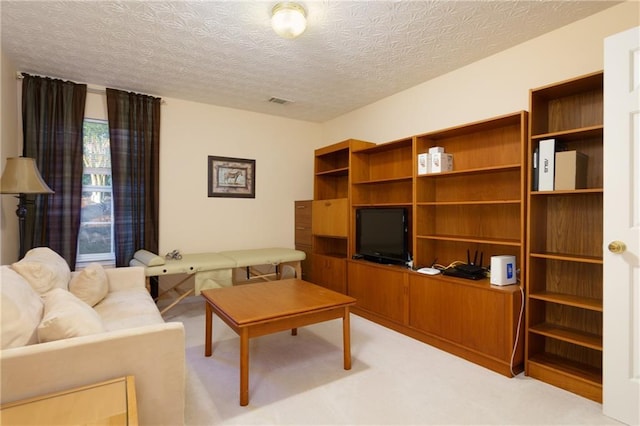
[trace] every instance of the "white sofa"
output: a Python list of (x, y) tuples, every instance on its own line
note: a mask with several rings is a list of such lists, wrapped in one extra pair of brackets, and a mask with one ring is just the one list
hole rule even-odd
[[(34, 249), (39, 256), (30, 251), (21, 262), (1, 266), (0, 294), (2, 322), (0, 326), (2, 333), (0, 356), (0, 402), (4, 403), (129, 375), (135, 376), (138, 417), (140, 425), (184, 425), (185, 344), (183, 323), (165, 323), (145, 286), (144, 268), (134, 267), (103, 269), (97, 265), (80, 272), (68, 273), (54, 259), (58, 255), (46, 248)], [(101, 293), (93, 282), (101, 278), (106, 282)]]

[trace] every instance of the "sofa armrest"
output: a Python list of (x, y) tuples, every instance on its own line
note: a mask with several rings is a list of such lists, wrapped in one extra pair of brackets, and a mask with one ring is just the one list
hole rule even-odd
[(146, 286), (144, 268), (140, 267), (120, 267), (116, 268), (105, 268), (109, 282), (109, 292), (117, 291), (135, 288), (145, 288)]
[(8, 349), (0, 351), (1, 390), (0, 404), (129, 375), (134, 375), (140, 424), (184, 425), (185, 377), (185, 352), (184, 329), (182, 323), (171, 322), (103, 333)]

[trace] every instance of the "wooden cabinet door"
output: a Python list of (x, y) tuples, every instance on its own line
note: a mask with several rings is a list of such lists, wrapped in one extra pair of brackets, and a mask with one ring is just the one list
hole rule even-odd
[(316, 235), (342, 237), (346, 238), (348, 235), (348, 199), (344, 198), (339, 199), (317, 200), (313, 200), (312, 213), (312, 233)]
[(462, 318), (462, 301), (464, 297), (464, 293), (460, 287), (439, 278), (433, 278), (422, 276), (412, 275), (409, 280), (410, 284), (409, 290), (410, 308), (409, 321), (411, 326), (427, 333), (458, 343), (462, 342), (463, 325)]
[(345, 259), (322, 255), (320, 254), (314, 254), (312, 257), (313, 282), (327, 288), (341, 293), (346, 294), (346, 270)]
[(513, 342), (512, 338), (514, 317), (514, 313), (520, 305), (513, 302), (513, 293), (486, 290), (480, 287), (469, 286), (456, 283), (448, 279), (411, 275), (409, 291), (410, 304), (409, 315), (410, 326), (441, 338), (461, 344), (465, 347), (502, 360), (509, 360)]
[(512, 329), (511, 324), (512, 318), (508, 315), (505, 295), (479, 289), (468, 287), (462, 295), (461, 305), (462, 337), (464, 344), (469, 348), (477, 350), (483, 353), (503, 360), (509, 358), (511, 344), (509, 340), (508, 331)]
[(356, 306), (401, 324), (405, 324), (406, 302), (406, 273), (402, 271), (362, 262), (349, 261), (347, 266), (348, 288), (348, 294), (358, 300)]

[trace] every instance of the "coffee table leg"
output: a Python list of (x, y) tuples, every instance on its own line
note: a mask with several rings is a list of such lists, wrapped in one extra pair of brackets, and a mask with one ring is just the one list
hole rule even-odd
[(244, 406), (248, 405), (249, 395), (248, 389), (249, 359), (249, 345), (248, 328), (241, 328), (240, 339), (240, 405)]
[(205, 356), (208, 357), (212, 355), (212, 308), (209, 303), (205, 302), (206, 307), (205, 320)]
[(351, 370), (351, 361), (350, 338), (350, 312), (349, 307), (345, 307), (343, 319), (343, 333), (344, 367), (345, 370)]

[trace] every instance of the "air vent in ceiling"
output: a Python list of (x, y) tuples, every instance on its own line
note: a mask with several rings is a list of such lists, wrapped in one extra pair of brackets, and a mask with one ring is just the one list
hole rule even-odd
[(280, 104), (283, 105), (288, 104), (294, 102), (292, 101), (280, 98), (275, 97), (271, 97), (268, 101), (272, 103)]

